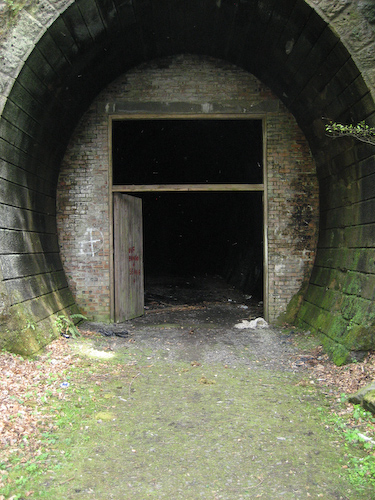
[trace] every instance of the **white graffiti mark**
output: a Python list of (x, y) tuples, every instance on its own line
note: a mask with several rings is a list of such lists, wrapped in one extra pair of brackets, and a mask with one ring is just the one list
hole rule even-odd
[(84, 239), (80, 244), (80, 255), (89, 255), (93, 257), (103, 248), (103, 241), (104, 239), (103, 234), (100, 230), (92, 228), (88, 228), (85, 233)]

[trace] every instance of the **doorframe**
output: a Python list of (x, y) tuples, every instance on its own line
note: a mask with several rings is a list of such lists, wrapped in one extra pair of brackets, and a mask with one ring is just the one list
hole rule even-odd
[[(263, 212), (263, 316), (267, 322), (269, 318), (269, 308), (268, 237), (268, 209), (267, 142), (267, 114), (246, 112), (240, 114), (236, 113), (149, 113), (145, 112), (127, 113), (115, 113), (108, 114), (108, 143), (109, 165), (108, 193), (109, 197), (109, 252), (110, 258), (109, 267), (110, 313), (111, 321), (114, 321), (115, 314), (114, 299), (114, 267), (113, 254), (114, 250), (113, 213), (113, 193), (118, 192), (127, 193), (167, 191), (172, 192), (181, 192), (185, 191), (198, 192), (226, 191), (231, 192), (245, 191), (252, 192), (262, 192)], [(159, 185), (113, 185), (113, 168), (112, 157), (113, 135), (113, 121), (130, 120), (228, 120), (257, 120), (262, 122), (263, 170), (263, 184), (209, 184), (205, 185), (199, 184), (185, 185), (181, 184)], [(225, 190), (222, 186), (228, 186)]]

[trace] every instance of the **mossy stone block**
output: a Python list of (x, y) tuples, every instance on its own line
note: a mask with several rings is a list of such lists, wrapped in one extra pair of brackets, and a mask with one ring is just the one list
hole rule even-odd
[(375, 382), (373, 382), (360, 389), (355, 393), (348, 398), (349, 402), (353, 404), (358, 404), (362, 406), (369, 411), (375, 414)]
[(347, 328), (346, 333), (341, 341), (349, 350), (354, 351), (358, 351), (369, 350), (373, 348), (375, 340), (375, 330), (373, 326), (367, 327), (360, 325), (352, 325)]
[(348, 349), (346, 349), (343, 345), (333, 341), (333, 340), (326, 336), (322, 336), (322, 345), (324, 349), (336, 365), (339, 366), (349, 363), (353, 361), (352, 357)]
[(284, 323), (293, 324), (295, 323), (298, 313), (303, 303), (304, 298), (309, 283), (305, 283), (300, 289), (292, 298), (287, 307), (286, 311), (277, 318), (276, 323), (280, 325)]
[(375, 414), (375, 390), (371, 390), (366, 393), (363, 399), (363, 407), (367, 410)]

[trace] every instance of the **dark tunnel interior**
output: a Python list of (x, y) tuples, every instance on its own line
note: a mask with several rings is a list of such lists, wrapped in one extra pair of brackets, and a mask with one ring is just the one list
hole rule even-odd
[(262, 183), (263, 168), (262, 122), (258, 120), (129, 120), (113, 122), (113, 185), (207, 184), (208, 192), (159, 192), (153, 191), (135, 194), (143, 199), (144, 253), (145, 279), (146, 291), (149, 279), (154, 280), (156, 275), (174, 277), (221, 276), (229, 284), (261, 301), (263, 296), (263, 192), (245, 192), (232, 190), (215, 192), (209, 191), (209, 184)]
[(203, 183), (262, 183), (263, 179), (262, 124), (261, 120), (187, 119), (143, 120), (117, 120), (113, 122), (113, 185), (130, 184), (180, 184)]

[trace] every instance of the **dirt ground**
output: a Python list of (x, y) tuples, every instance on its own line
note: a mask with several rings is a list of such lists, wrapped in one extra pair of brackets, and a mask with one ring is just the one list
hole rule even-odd
[(260, 328), (239, 330), (234, 326), (243, 320), (260, 316), (263, 305), (223, 284), (219, 279), (194, 281), (181, 278), (173, 282), (155, 281), (146, 294), (146, 314), (123, 324), (107, 325), (88, 322), (81, 326), (82, 338), (65, 340), (72, 364), (79, 355), (80, 363), (100, 357), (113, 359), (116, 367), (127, 366), (133, 369), (130, 381), (125, 379), (118, 368), (109, 369), (99, 377), (89, 370), (85, 384), (74, 382), (65, 390), (71, 404), (80, 407), (92, 402), (92, 387), (101, 392), (95, 393), (98, 411), (93, 415), (83, 413), (80, 421), (57, 431), (60, 442), (70, 443), (54, 455), (40, 480), (29, 487), (30, 498), (118, 500), (154, 498), (183, 499), (295, 499), (314, 498), (352, 500), (373, 498), (373, 491), (353, 489), (345, 472), (348, 448), (322, 421), (322, 410), (330, 405), (324, 393), (337, 397), (344, 390), (336, 380), (358, 380), (357, 386), (363, 385), (373, 374), (373, 361), (359, 366), (359, 372), (350, 372), (348, 367), (335, 370), (314, 339), (291, 329)]

